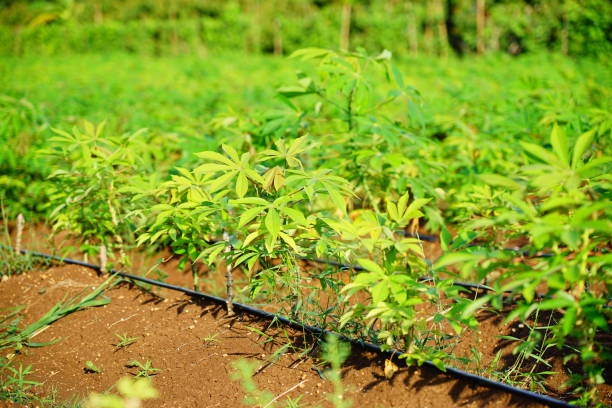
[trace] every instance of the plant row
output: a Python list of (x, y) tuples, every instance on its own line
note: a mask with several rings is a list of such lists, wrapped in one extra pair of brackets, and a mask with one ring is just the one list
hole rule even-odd
[[(563, 350), (565, 364), (581, 367), (572, 373), (569, 384), (577, 401), (585, 405), (598, 403), (597, 384), (602, 384), (611, 353), (605, 339), (609, 328), (610, 242), (610, 121), (603, 115), (566, 123), (557, 116), (543, 118), (549, 135), (544, 143), (528, 136), (519, 141), (501, 134), (484, 137), (473, 130), (439, 139), (425, 136), (415, 124), (422, 98), (391, 62), (389, 51), (376, 56), (311, 48), (294, 53), (293, 58), (311, 62), (315, 69), (299, 73), (294, 83), (277, 89), (277, 108), (249, 115), (223, 115), (212, 120), (208, 127), (219, 148), (199, 152), (182, 167), (170, 167), (168, 142), (143, 131), (124, 134), (105, 132), (104, 125), (86, 122), (70, 131), (56, 129), (46, 148), (37, 152), (52, 164), (49, 219), (55, 231), (66, 231), (82, 242), (80, 250), (92, 257), (103, 247), (115, 264), (129, 265), (125, 250), (132, 247), (168, 249), (181, 259), (179, 268), (190, 267), (197, 288), (205, 266), (225, 276), (229, 313), (235, 295), (275, 305), (289, 317), (400, 350), (408, 365), (430, 360), (441, 368), (455, 359), (450, 350), (467, 330), (478, 329), (477, 314), (484, 309), (505, 311), (507, 321), (523, 320), (531, 330), (527, 339), (517, 339), (522, 365), (514, 370), (514, 381), (529, 377), (536, 364), (550, 365), (544, 354), (553, 347)], [(417, 235), (424, 229), (440, 232), (440, 257), (428, 260), (421, 240), (396, 233), (401, 230)], [(331, 268), (314, 268), (301, 261), (304, 256), (360, 264), (362, 271), (341, 271)], [(479, 297), (452, 284), (457, 279), (488, 283), (496, 291)], [(529, 254), (550, 253), (550, 257), (528, 258), (504, 249), (514, 246)], [(551, 314), (544, 325), (538, 317)]]

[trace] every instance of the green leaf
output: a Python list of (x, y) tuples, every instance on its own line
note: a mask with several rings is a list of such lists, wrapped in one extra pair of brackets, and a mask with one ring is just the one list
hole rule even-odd
[(248, 190), (248, 183), (247, 178), (243, 172), (239, 172), (236, 184), (236, 192), (238, 196), (238, 197), (243, 198), (246, 194)]
[(358, 285), (367, 286), (372, 283), (377, 281), (380, 279), (380, 275), (376, 273), (369, 272), (367, 273), (360, 273), (353, 278), (353, 283)]
[(278, 236), (268, 235), (265, 239), (265, 246), (268, 252), (271, 253), (273, 252), (276, 242)]
[(224, 171), (234, 168), (225, 164), (211, 163), (206, 163), (204, 164), (199, 166), (193, 171), (196, 173), (211, 173), (219, 171)]
[(569, 167), (569, 151), (567, 138), (564, 131), (555, 123), (552, 130), (551, 135), (551, 143), (554, 151), (562, 163), (565, 167)]
[(297, 253), (301, 252), (300, 251), (300, 249), (296, 244), (292, 237), (287, 234), (286, 234), (283, 232), (279, 232), (279, 234), (280, 238), (284, 241)]
[(392, 220), (398, 222), (400, 217), (399, 218), (397, 206), (391, 201), (392, 200), (387, 199), (387, 211)]
[(229, 184), (234, 176), (236, 172), (232, 171), (224, 174), (221, 176), (211, 181), (209, 185), (210, 187), (211, 192), (215, 192), (223, 188)]
[(370, 290), (372, 297), (372, 303), (375, 304), (386, 300), (389, 295), (389, 287), (387, 283), (388, 282), (380, 282), (370, 289)]
[(242, 245), (242, 248), (244, 248), (248, 246), (254, 239), (261, 235), (261, 231), (257, 231), (250, 233), (245, 239)]
[(237, 267), (246, 261), (253, 257), (255, 257), (258, 255), (255, 253), (249, 252), (247, 253), (242, 255), (235, 259), (232, 263), (233, 267)]
[(233, 205), (240, 204), (249, 204), (262, 206), (266, 206), (270, 204), (269, 202), (262, 198), (258, 197), (248, 197), (239, 199), (231, 200), (228, 202)]
[(228, 158), (217, 152), (211, 151), (206, 151), (202, 152), (196, 153), (196, 156), (204, 159), (211, 160), (223, 163), (233, 167), (235, 167), (235, 163), (228, 159)]
[(431, 199), (419, 198), (420, 199), (415, 199), (408, 207), (402, 216), (402, 217), (406, 217), (411, 215), (412, 213), (419, 212), (416, 210), (418, 210), (428, 203)]
[(572, 169), (576, 169), (582, 166), (582, 157), (586, 151), (591, 145), (596, 133), (595, 129), (586, 132), (579, 136), (575, 144), (573, 153), (572, 158)]
[(558, 166), (559, 162), (556, 156), (547, 150), (540, 146), (532, 143), (520, 142), (520, 143), (524, 150), (532, 156), (541, 161), (550, 165), (554, 166)]
[(479, 255), (461, 252), (454, 253), (449, 253), (442, 255), (434, 265), (434, 269), (439, 269), (451, 265), (458, 263), (474, 261), (482, 259), (484, 257), (481, 255)]
[(303, 214), (298, 210), (293, 208), (287, 207), (279, 207), (279, 211), (283, 213), (289, 217), (294, 222), (301, 225), (305, 225), (307, 223), (305, 218)]
[(281, 227), (281, 220), (277, 211), (273, 208), (268, 211), (265, 220), (265, 224), (266, 228), (273, 238), (277, 237)]
[(569, 335), (573, 330), (575, 326), (577, 314), (577, 311), (575, 307), (571, 307), (566, 310), (565, 314), (562, 319), (561, 323), (562, 331), (565, 336)]
[(401, 196), (398, 202), (397, 207), (398, 216), (404, 213), (407, 207), (407, 204), (409, 197), (408, 193), (405, 193), (405, 194)]
[(486, 183), (486, 184), (494, 186), (499, 186), (509, 188), (507, 189), (517, 190), (521, 188), (521, 186), (513, 180), (507, 177), (495, 174), (482, 174), (477, 177)]
[(328, 193), (333, 202), (337, 209), (341, 210), (341, 211), (345, 216), (346, 214), (346, 204), (344, 200), (338, 190), (335, 188), (326, 183), (325, 186)]
[(393, 75), (394, 79), (396, 83), (399, 87), (400, 89), (404, 89), (405, 86), (401, 72), (399, 71), (395, 65), (391, 64), (391, 71)]
[(333, 51), (321, 48), (311, 47), (299, 49), (293, 52), (288, 58), (300, 58), (304, 60), (319, 58), (336, 55)]
[(462, 319), (465, 319), (471, 316), (478, 310), (484, 306), (485, 304), (489, 302), (489, 296), (483, 296), (473, 301), (463, 310), (462, 315)]
[(209, 255), (207, 261), (209, 265), (213, 264), (215, 261), (218, 255), (225, 249), (225, 243), (221, 243), (211, 247), (212, 250)]
[(232, 146), (224, 144), (222, 144), (222, 148), (229, 157), (235, 162), (240, 162), (240, 158), (237, 152)]
[(449, 231), (444, 224), (442, 226), (440, 234), (440, 241), (441, 247), (443, 251), (447, 251), (449, 247), (452, 242), (452, 236)]
[(265, 210), (265, 207), (255, 207), (245, 211), (241, 216), (239, 222), (238, 228), (241, 228), (248, 223)]
[(575, 302), (570, 298), (565, 297), (561, 298), (557, 298), (551, 299), (546, 300), (539, 304), (539, 310), (554, 310), (561, 309), (573, 306)]
[(365, 269), (371, 272), (373, 272), (377, 273), (384, 276), (384, 272), (382, 268), (377, 264), (371, 260), (362, 258), (357, 260), (358, 264)]
[(592, 177), (596, 175), (600, 175), (603, 170), (597, 168), (612, 161), (612, 156), (604, 156), (591, 160), (585, 164), (576, 171), (581, 177), (586, 178)]

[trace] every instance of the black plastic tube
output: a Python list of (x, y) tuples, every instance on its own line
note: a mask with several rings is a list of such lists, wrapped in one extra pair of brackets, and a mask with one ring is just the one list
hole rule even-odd
[[(472, 381), (484, 386), (507, 392), (551, 407), (570, 408), (576, 408), (576, 406), (549, 396), (518, 388), (496, 381), (451, 367), (447, 367), (442, 371), (430, 361), (425, 361), (423, 365), (459, 379)], [(275, 314), (240, 303), (233, 303), (234, 307), (245, 312), (268, 319), (274, 319), (288, 326), (317, 335), (334, 335), (366, 350), (387, 356), (388, 358), (397, 359), (403, 352), (396, 350), (384, 351), (377, 345), (349, 338), (343, 335), (325, 330), (318, 327), (305, 324), (292, 320), (280, 315)], [(206, 299), (222, 305), (226, 305), (226, 299), (178, 286), (110, 269), (109, 273), (126, 278), (161, 287), (181, 292), (189, 295)], [(81, 266), (89, 268), (101, 272), (100, 266), (72, 259), (21, 249), (21, 253)], [(0, 245), (1, 247), (13, 250), (10, 246)]]

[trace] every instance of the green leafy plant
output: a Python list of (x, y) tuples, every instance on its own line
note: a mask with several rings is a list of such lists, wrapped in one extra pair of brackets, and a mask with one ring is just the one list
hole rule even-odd
[(351, 400), (344, 397), (344, 387), (342, 381), (342, 374), (341, 369), (342, 365), (350, 354), (350, 345), (342, 342), (334, 335), (328, 335), (322, 348), (321, 359), (331, 367), (324, 372), (325, 378), (332, 382), (334, 388), (334, 392), (328, 395), (327, 399), (332, 403), (335, 408), (348, 408), (353, 405)]
[(152, 364), (150, 360), (146, 360), (144, 364), (136, 360), (132, 360), (126, 364), (126, 367), (131, 368), (137, 368), (136, 374), (133, 375), (136, 377), (148, 377), (153, 376), (158, 374), (163, 370), (156, 368), (152, 367)]
[(98, 374), (102, 373), (102, 369), (94, 364), (92, 361), (89, 360), (85, 362), (84, 367), (85, 372), (93, 373), (97, 373)]
[(34, 398), (29, 389), (42, 385), (42, 383), (25, 379), (26, 375), (31, 374), (33, 371), (31, 366), (24, 367), (21, 365), (17, 368), (11, 366), (9, 362), (2, 361), (0, 364), (1, 373), (3, 377), (1, 386), (0, 387), (0, 400), (10, 400), (18, 403), (27, 402)]
[(21, 308), (14, 310), (6, 317), (2, 321), (4, 324), (9, 318), (18, 317), (4, 327), (0, 327), (0, 350), (9, 349), (14, 349), (18, 351), (25, 347), (38, 347), (51, 343), (36, 343), (31, 341), (32, 338), (47, 326), (73, 312), (89, 307), (93, 307), (104, 306), (110, 302), (110, 298), (102, 296), (105, 290), (113, 286), (116, 282), (115, 277), (111, 276), (104, 282), (92, 291), (81, 298), (77, 295), (55, 305), (41, 318), (23, 329), (19, 329), (18, 325), (20, 320), (18, 314)]
[(151, 378), (138, 378), (122, 377), (115, 385), (119, 395), (113, 394), (107, 394), (91, 393), (84, 403), (84, 408), (137, 408), (142, 406), (142, 400), (149, 400), (159, 398), (159, 393), (152, 384)]
[(215, 333), (215, 334), (204, 337), (201, 340), (207, 345), (213, 345), (219, 343), (220, 341), (220, 340), (216, 338), (218, 337), (219, 333)]
[(122, 349), (127, 347), (135, 343), (138, 339), (137, 337), (130, 337), (126, 334), (128, 333), (120, 334), (116, 333), (115, 335), (119, 340), (120, 341), (114, 345), (118, 349)]
[(138, 184), (137, 178), (144, 175), (138, 172), (146, 172), (150, 163), (151, 149), (145, 142), (142, 130), (131, 135), (103, 135), (104, 123), (96, 126), (84, 121), (82, 130), (75, 127), (71, 133), (54, 128), (55, 136), (49, 139), (51, 146), (43, 152), (57, 169), (49, 176), (54, 182), (54, 188), (50, 194), (53, 210), (50, 215), (54, 231), (65, 231), (82, 241), (81, 250), (89, 255), (97, 254), (100, 246), (105, 246), (112, 258), (114, 249), (120, 252), (119, 262), (123, 263), (128, 262), (125, 252), (126, 240), (130, 239), (134, 225), (128, 218), (132, 194), (130, 186)]
[[(550, 253), (527, 264), (509, 262), (513, 254), (472, 248), (445, 257), (452, 263), (470, 261), (470, 266), (463, 271), (485, 277), (493, 267), (503, 265), (505, 269), (494, 286), (498, 293), (478, 299), (479, 306), (489, 301), (498, 308), (502, 308), (504, 291), (510, 291), (519, 296), (516, 307), (507, 317), (507, 322), (517, 318), (526, 321), (541, 312), (558, 314), (546, 328), (550, 335), (544, 337), (533, 327), (529, 339), (518, 344), (521, 364), (527, 360), (542, 361), (531, 351), (538, 348), (563, 347), (567, 352), (564, 362), (575, 360), (582, 364), (582, 372), (573, 374), (569, 383), (581, 397), (578, 403), (589, 404), (597, 401), (595, 385), (603, 382), (603, 368), (610, 357), (609, 347), (595, 340), (599, 332), (607, 333), (610, 311), (606, 307), (610, 281), (609, 258), (605, 248), (611, 232), (609, 198), (605, 192), (610, 178), (607, 170), (612, 159), (607, 156), (594, 157), (592, 148), (595, 132), (590, 130), (577, 137), (572, 148), (564, 130), (555, 124), (551, 134), (552, 151), (534, 144), (522, 143), (529, 161), (513, 179), (497, 175), (486, 179), (503, 192), (502, 201), (508, 204), (496, 207), (492, 218), (474, 220), (467, 228), (485, 235), (493, 228), (509, 232), (508, 236), (527, 236), (530, 242), (522, 249), (526, 254)], [(537, 296), (535, 291), (545, 283), (544, 297)]]

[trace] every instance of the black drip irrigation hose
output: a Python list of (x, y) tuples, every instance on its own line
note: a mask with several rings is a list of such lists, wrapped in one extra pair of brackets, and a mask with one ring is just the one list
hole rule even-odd
[[(469, 380), (486, 387), (492, 388), (513, 394), (535, 402), (541, 403), (551, 407), (570, 408), (576, 408), (576, 406), (549, 396), (518, 388), (496, 381), (451, 367), (445, 366), (445, 370), (440, 370), (432, 361), (426, 361), (422, 365), (462, 380)], [(233, 303), (234, 307), (240, 310), (266, 319), (275, 320), (296, 329), (318, 335), (334, 335), (367, 351), (377, 353), (396, 360), (403, 352), (396, 350), (382, 350), (378, 345), (353, 339), (337, 333), (289, 319), (281, 315), (275, 314), (240, 303)], [(226, 299), (178, 286), (110, 269), (109, 273), (129, 279), (180, 292), (193, 296), (209, 300), (221, 305), (226, 305)], [(85, 267), (101, 272), (101, 267), (85, 262), (38, 252), (21, 249), (21, 253)], [(10, 246), (0, 245), (0, 247), (13, 250)]]

